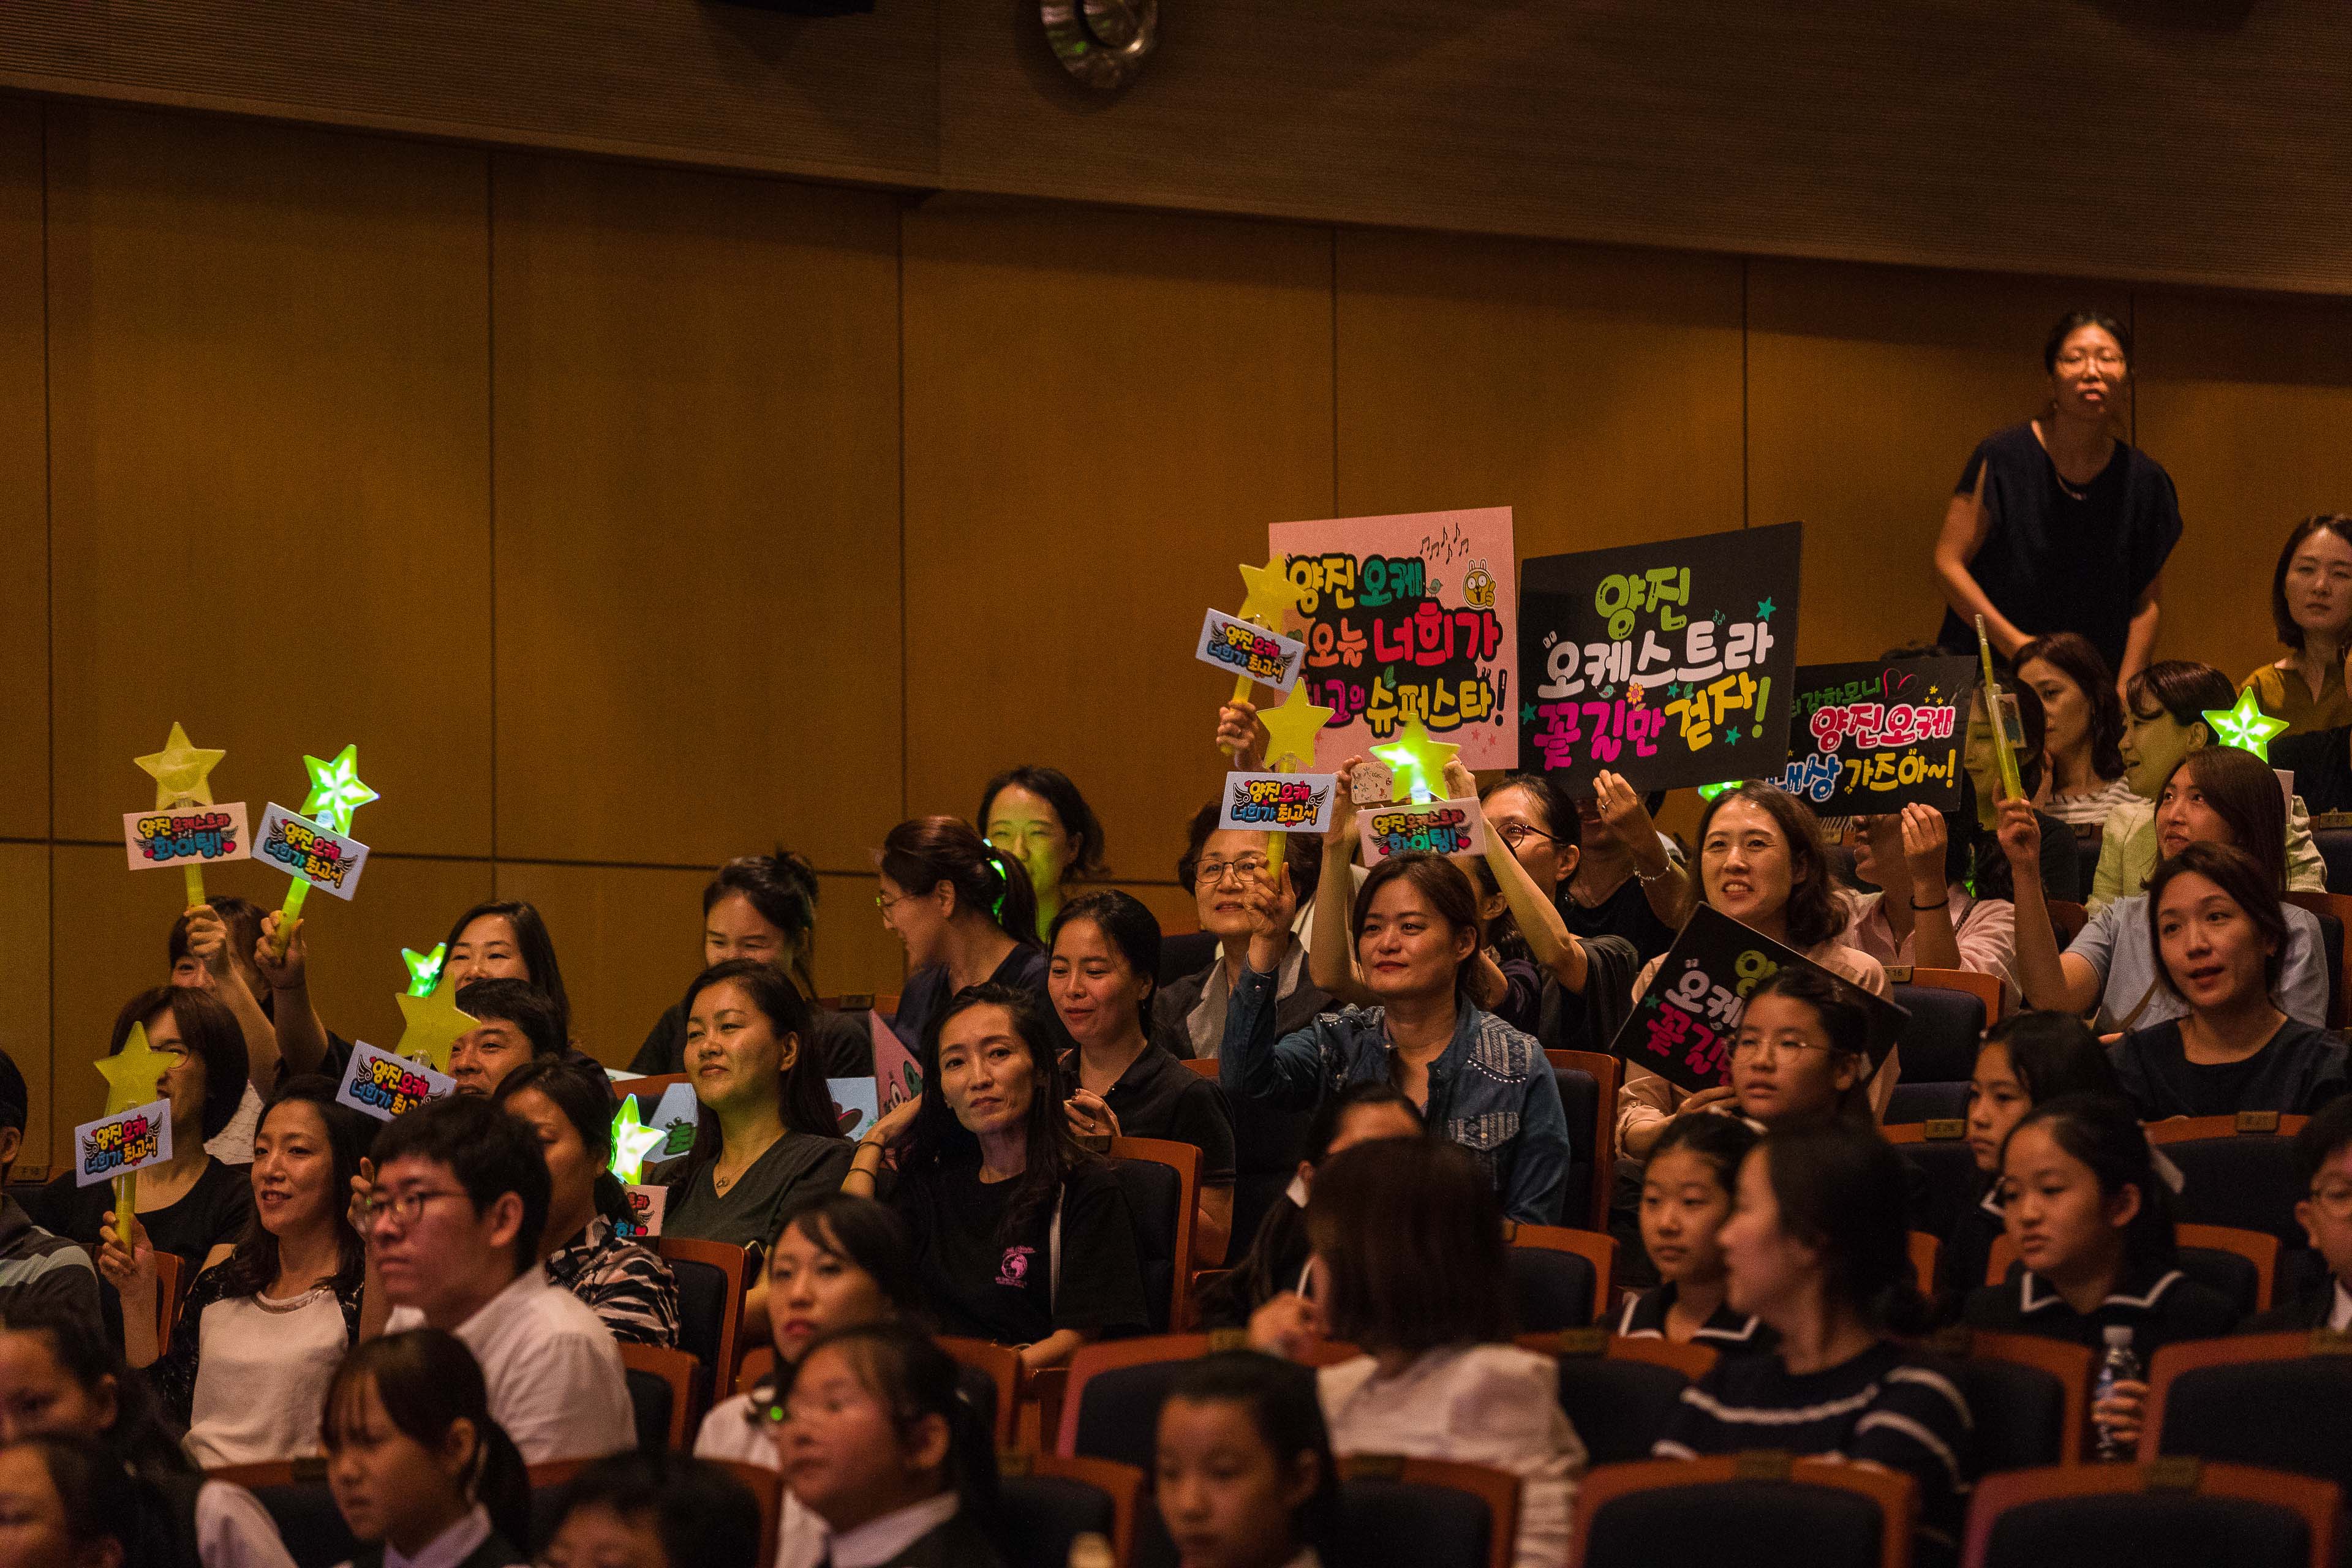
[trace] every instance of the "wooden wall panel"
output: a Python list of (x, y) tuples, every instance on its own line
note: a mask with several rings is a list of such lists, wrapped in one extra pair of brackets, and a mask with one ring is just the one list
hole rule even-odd
[(1976, 443), (1993, 430), (2035, 415), (2047, 396), (2040, 356), (2049, 328), (2065, 310), (2088, 305), (2130, 319), (2130, 295), (2119, 287), (1759, 259), (1750, 264), (1748, 319), (1748, 463), (1749, 522), (1759, 525), (1800, 519), (1807, 524), (1800, 657), (1808, 662), (1873, 658), (1888, 646), (1934, 636), (1945, 609), (1933, 575), (1932, 551), (1953, 486)]
[(42, 131), (38, 106), (25, 100), (0, 100), (0, 430), (8, 433), (0, 442), (0, 837), (43, 837), (48, 833), (48, 610), (47, 472)]
[(2260, 663), (2279, 657), (2267, 600), (2278, 551), (2294, 521), (2315, 511), (2352, 510), (2352, 302), (2143, 289), (2137, 297), (2139, 439), (2174, 478), (2184, 518), (2184, 537), (2168, 567), (2158, 655), (2200, 659), (2240, 680)]
[[(660, 1015), (677, 1001), (700, 967), (700, 897), (709, 874), (668, 869), (505, 863), (498, 870), (499, 897), (526, 899), (539, 907), (560, 947), (579, 1046), (610, 1066), (626, 1067)], [(817, 979), (823, 994), (898, 992), (903, 977), (903, 949), (883, 926), (872, 903), (873, 877), (826, 874), (820, 877)]]
[(197, 742), (229, 752), (214, 783), (217, 798), (301, 805), (303, 752), (326, 756), (357, 739), (363, 778), (385, 797), (360, 813), (354, 831), (377, 848), (487, 855), (489, 804), (488, 353), (483, 153), (408, 143), (131, 112), (57, 109), (49, 129), (55, 698), (64, 714), (52, 762), (61, 836), (120, 841), (120, 813), (153, 803), (151, 783), (131, 764), (183, 719)]
[(802, 847), (825, 869), (857, 870), (899, 812), (898, 204), (886, 195), (589, 163), (501, 158), (495, 195), (499, 854), (516, 858), (705, 865), (782, 841)]
[(981, 786), (996, 769), (1030, 761), (1066, 766), (1105, 821), (1110, 866), (1120, 878), (1167, 879), (1191, 814), (1213, 794), (1223, 763), (1210, 742), (1220, 679), (1189, 658), (1206, 606), (1236, 607), (1243, 590), (1234, 563), (1264, 562), (1269, 521), (1328, 515), (1334, 497), (1328, 236), (1295, 227), (1085, 212), (924, 211), (905, 221), (907, 802), (910, 813), (974, 813)]
[(1518, 554), (1529, 556), (1733, 528), (1741, 525), (1739, 265), (1735, 260), (1345, 230), (1339, 237), (1337, 357), (1340, 516), (1493, 505), (1512, 505)]
[(51, 1106), (50, 942), (49, 850), (47, 845), (0, 843), (0, 949), (11, 956), (0, 977), (0, 1045), (25, 1076), (29, 1095), (22, 1160), (37, 1164), (49, 1158)]

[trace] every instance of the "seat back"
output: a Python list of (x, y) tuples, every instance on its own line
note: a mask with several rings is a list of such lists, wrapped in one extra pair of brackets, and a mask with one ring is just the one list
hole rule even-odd
[(1199, 1148), (1172, 1141), (1114, 1137), (1110, 1151), (1131, 1216), (1152, 1332), (1167, 1332), (1183, 1326), (1192, 1264), (1192, 1248), (1201, 1158)]
[(1907, 1251), (1914, 1273), (1916, 1286), (1922, 1295), (1932, 1297), (1935, 1292), (1935, 1281), (1941, 1244), (1939, 1238), (1928, 1232), (1912, 1231), (1907, 1234)]
[(2066, 1465), (1989, 1475), (1975, 1488), (1965, 1532), (1965, 1568), (2037, 1568), (2062, 1562), (2073, 1568), (2146, 1568), (2154, 1563), (2229, 1563), (2234, 1568), (2324, 1568), (2331, 1560), (2340, 1495), (2334, 1486), (2300, 1477), (2227, 1464)]
[(1135, 1467), (1102, 1459), (1021, 1453), (1000, 1454), (1001, 1521), (1006, 1560), (1013, 1563), (1060, 1564), (1068, 1562), (1072, 1544), (1081, 1534), (1097, 1533), (1111, 1542), (1114, 1559), (1120, 1563), (1131, 1563), (1144, 1472)]
[(1181, 1363), (1202, 1356), (1217, 1344), (1240, 1342), (1239, 1335), (1176, 1334), (1089, 1344), (1080, 1348), (1071, 1361), (1055, 1451), (1064, 1456), (1108, 1458), (1147, 1471), (1151, 1464), (1155, 1425), (1160, 1404)]
[[(1583, 1206), (1579, 1208), (1573, 1195), (1573, 1171), (1570, 1197), (1563, 1204), (1561, 1223), (1606, 1233), (1609, 1229), (1609, 1209), (1616, 1160), (1615, 1128), (1616, 1103), (1623, 1075), (1623, 1060), (1610, 1053), (1548, 1048), (1546, 1056), (1553, 1067), (1567, 1110), (1573, 1161), (1582, 1161), (1590, 1169)], [(1592, 1085), (1592, 1104), (1582, 1112), (1567, 1098), (1579, 1074)], [(1589, 1140), (1581, 1131), (1590, 1126)]]
[(2087, 1396), (2095, 1362), (2094, 1352), (2083, 1345), (2032, 1335), (1958, 1331), (1955, 1367), (1972, 1416), (1979, 1469), (1992, 1471), (2075, 1462), (2080, 1458), (2087, 1415)]
[(2178, 1343), (2159, 1349), (2150, 1364), (2147, 1410), (2142, 1431), (2141, 1458), (2181, 1455), (2310, 1475), (2352, 1490), (2352, 1353), (2345, 1353), (2342, 1338), (2296, 1332)]
[(1922, 1173), (1920, 1228), (1939, 1237), (1948, 1237), (1964, 1215), (1978, 1202), (1981, 1179), (1966, 1136), (1966, 1126), (1955, 1120), (1887, 1126), (1883, 1131), (1906, 1163)]
[(704, 1384), (703, 1369), (692, 1355), (681, 1351), (624, 1342), (619, 1345), (640, 1448), (651, 1451), (686, 1447), (698, 1418), (697, 1390)]
[(1967, 1080), (1972, 1076), (1978, 1046), (1988, 1025), (1988, 1009), (1982, 997), (1974, 992), (1915, 981), (1893, 985), (1891, 1001), (1909, 1013), (1897, 1037), (1903, 1081), (1946, 1083)]
[(253, 1493), (278, 1529), (279, 1538), (297, 1568), (332, 1568), (355, 1557), (360, 1549), (334, 1501), (325, 1478), (324, 1459), (312, 1458), (299, 1461), (226, 1468), (208, 1471), (206, 1477), (246, 1488)]
[(1591, 1152), (1592, 1142), (1580, 1130), (1590, 1126), (1601, 1102), (1598, 1086), (1591, 1075), (1580, 1068), (1554, 1066), (1551, 1069), (1570, 1130), (1570, 1152), (1556, 1218), (1561, 1223), (1591, 1224), (1597, 1169)]
[(1890, 1096), (1885, 1121), (1889, 1124), (1908, 1124), (1965, 1118), (1970, 1084), (1967, 1081), (1916, 1082), (1906, 1079), (1898, 1082)]
[(158, 1318), (158, 1344), (167, 1346), (178, 1316), (187, 1276), (184, 1259), (176, 1254), (159, 1248), (153, 1254), (156, 1275), (156, 1300)]
[(2293, 1218), (2294, 1205), (2306, 1194), (2296, 1176), (2292, 1152), (2293, 1137), (2307, 1118), (2270, 1112), (2247, 1112), (2235, 1117), (2185, 1118), (2148, 1124), (2147, 1136), (2181, 1172), (2185, 1183), (2171, 1203), (2177, 1219), (2191, 1224), (2223, 1226), (2273, 1235), (2284, 1247), (2301, 1247), (2306, 1239)]
[(2087, 926), (2089, 917), (2087, 908), (2080, 903), (2052, 899), (2045, 901), (2058, 944), (2062, 951)]
[(2314, 842), (2325, 863), (2326, 868), (2324, 878), (2326, 890), (2332, 893), (2352, 894), (2352, 827), (2314, 826), (2311, 830)]
[(953, 1336), (938, 1336), (936, 1342), (966, 1369), (964, 1382), (968, 1399), (978, 1409), (983, 1394), (989, 1401), (982, 1411), (999, 1448), (1013, 1447), (1018, 1416), (1021, 1366), (1017, 1351), (986, 1341)]
[(1507, 1253), (1519, 1329), (1536, 1334), (1593, 1325), (1604, 1316), (1611, 1294), (1616, 1240), (1603, 1234), (1561, 1227), (1516, 1225), (1507, 1226)]
[(699, 1362), (706, 1381), (698, 1387), (711, 1393), (732, 1386), (736, 1368), (743, 1300), (748, 1285), (749, 1258), (744, 1248), (726, 1243), (662, 1237), (655, 1238), (658, 1254), (669, 1264), (675, 1279), (679, 1310), (678, 1347)]
[(1558, 1356), (1559, 1402), (1572, 1426), (1585, 1445), (1593, 1466), (1648, 1459), (1653, 1443), (1663, 1435), (1686, 1387), (1716, 1360), (1712, 1351), (1660, 1341), (1615, 1339), (1599, 1329), (1561, 1334), (1521, 1336), (1521, 1345)]
[(1569, 1562), (1585, 1568), (1723, 1568), (1727, 1542), (1738, 1542), (1736, 1559), (1742, 1568), (1907, 1568), (1917, 1510), (1916, 1483), (1908, 1475), (1830, 1461), (1791, 1460), (1784, 1454), (1751, 1454), (1688, 1460), (1651, 1460), (1589, 1471), (1581, 1485)]
[(1334, 1562), (1411, 1563), (1416, 1568), (1507, 1568), (1513, 1559), (1517, 1526), (1518, 1479), (1506, 1472), (1484, 1467), (1391, 1456), (1353, 1455), (1341, 1461), (1341, 1502)]

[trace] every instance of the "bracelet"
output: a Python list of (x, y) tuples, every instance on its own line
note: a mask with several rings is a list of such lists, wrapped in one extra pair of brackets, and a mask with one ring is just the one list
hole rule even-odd
[(1637, 863), (1634, 867), (1634, 873), (1639, 882), (1645, 885), (1663, 879), (1675, 872), (1675, 867), (1670, 858), (1664, 867), (1657, 873), (1645, 873), (1641, 870)]
[(1910, 906), (1915, 912), (1924, 912), (1938, 910), (1948, 910), (1948, 899), (1924, 904), (1914, 900)]

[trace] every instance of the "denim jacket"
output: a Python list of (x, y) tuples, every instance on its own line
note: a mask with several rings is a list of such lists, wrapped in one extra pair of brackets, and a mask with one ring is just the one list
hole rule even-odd
[[(1465, 1003), (1459, 1007), (1454, 1036), (1430, 1067), (1425, 1121), (1433, 1133), (1469, 1149), (1489, 1171), (1507, 1218), (1522, 1224), (1557, 1225), (1571, 1152), (1565, 1112), (1550, 1067), (1536, 1039)], [(1358, 1080), (1394, 1081), (1393, 1050), (1381, 1008), (1347, 1007), (1318, 1016), (1307, 1027), (1276, 1038), (1275, 976), (1245, 968), (1231, 997), (1219, 1058), (1221, 1082), (1229, 1097), (1291, 1109), (1309, 1109), (1327, 1092)]]

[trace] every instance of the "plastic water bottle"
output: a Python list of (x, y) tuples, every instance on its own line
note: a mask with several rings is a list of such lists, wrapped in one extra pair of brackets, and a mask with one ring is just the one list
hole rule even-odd
[[(2094, 1406), (2107, 1398), (2117, 1383), (2140, 1381), (2144, 1371), (2133, 1347), (2133, 1330), (2127, 1325), (2109, 1325), (2102, 1331), (2105, 1348), (2096, 1371), (2092, 1393)], [(2137, 1446), (2116, 1436), (2112, 1427), (2098, 1423), (2094, 1428), (2095, 1458), (2101, 1462), (2126, 1462), (2135, 1458)]]

